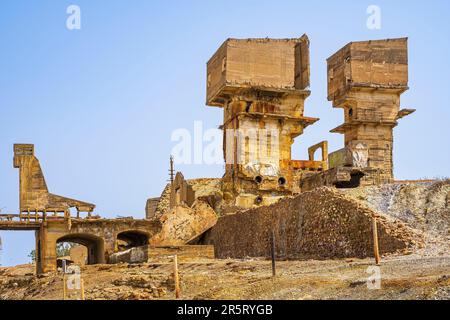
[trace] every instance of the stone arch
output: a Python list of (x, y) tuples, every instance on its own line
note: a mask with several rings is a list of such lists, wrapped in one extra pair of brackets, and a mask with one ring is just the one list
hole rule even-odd
[[(149, 243), (150, 235), (148, 232), (135, 229), (128, 229), (130, 230), (125, 230), (118, 233), (116, 239), (116, 247), (118, 251), (129, 249), (135, 247), (143, 246), (148, 244)], [(122, 241), (126, 243), (126, 244), (121, 247), (123, 248), (120, 248), (119, 241)]]
[(79, 244), (84, 246), (87, 248), (88, 254), (87, 264), (98, 264), (105, 263), (106, 259), (105, 258), (105, 248), (104, 239), (95, 235), (87, 233), (76, 233), (72, 234), (68, 234), (61, 237), (57, 239), (56, 244), (64, 242), (70, 242)]

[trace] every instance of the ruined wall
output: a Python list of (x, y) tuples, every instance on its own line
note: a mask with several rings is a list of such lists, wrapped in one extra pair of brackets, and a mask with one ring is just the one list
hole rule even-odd
[(155, 213), (155, 217), (159, 217), (170, 208), (171, 188), (171, 184), (167, 184), (163, 190), (161, 194), (160, 199), (157, 205)]
[(155, 197), (157, 198), (150, 198), (147, 200), (145, 209), (146, 215), (146, 219), (151, 219), (155, 217), (157, 211), (158, 205), (161, 199), (160, 197)]
[(37, 212), (66, 212), (71, 208), (75, 208), (79, 211), (83, 211), (91, 213), (94, 209), (96, 205), (49, 193), (43, 172), (40, 165), (39, 160), (35, 157), (34, 150), (34, 145), (30, 144), (14, 144), (14, 158), (13, 163), (14, 167), (19, 169), (19, 187), (20, 210), (22, 212), (32, 211)]
[[(372, 216), (376, 213), (355, 201), (342, 195), (330, 188), (323, 188), (304, 193), (294, 198), (287, 198), (271, 206), (258, 208), (219, 218), (217, 224), (204, 236), (202, 244), (214, 244), (216, 257), (220, 258), (269, 257), (269, 241), (271, 230), (275, 232), (277, 257), (290, 259), (301, 258), (316, 258), (367, 257), (373, 255), (372, 229)], [(421, 234), (410, 229), (399, 221), (388, 220), (384, 217), (379, 217), (379, 241), (381, 253), (394, 252), (398, 250), (406, 250), (412, 246), (421, 244)]]
[(184, 177), (181, 172), (177, 172), (176, 176), (171, 186), (170, 201), (170, 209), (178, 205), (185, 205), (190, 206), (194, 203), (195, 199), (195, 194), (192, 187)]
[(56, 271), (56, 247), (58, 242), (70, 242), (79, 244), (87, 247), (89, 264), (107, 263), (110, 255), (118, 251), (118, 238), (121, 233), (128, 232), (135, 232), (141, 234), (145, 234), (149, 239), (160, 230), (161, 224), (157, 221), (126, 219), (104, 219), (90, 220), (72, 219), (70, 222), (62, 220), (49, 220), (42, 224), (36, 234), (37, 262), (37, 267), (38, 273)]

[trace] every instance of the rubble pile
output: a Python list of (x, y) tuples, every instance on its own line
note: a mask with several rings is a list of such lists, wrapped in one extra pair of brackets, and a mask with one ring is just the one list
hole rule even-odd
[(223, 258), (270, 257), (270, 238), (273, 230), (275, 240), (276, 254), (278, 258), (294, 259), (311, 258), (323, 258), (368, 257), (373, 255), (373, 245), (372, 222), (373, 217), (377, 217), (380, 252), (384, 254), (397, 252), (408, 253), (414, 248), (423, 247), (423, 234), (419, 231), (410, 228), (401, 221), (378, 213), (359, 202), (342, 194), (335, 189), (325, 187), (310, 192), (306, 192), (296, 197), (283, 199), (274, 205), (247, 210), (233, 215), (221, 217), (214, 228), (207, 232), (204, 238), (204, 244), (214, 244), (216, 257)]

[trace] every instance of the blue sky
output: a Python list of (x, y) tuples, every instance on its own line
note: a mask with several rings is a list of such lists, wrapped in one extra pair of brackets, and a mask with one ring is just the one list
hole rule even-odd
[[(395, 130), (395, 174), (398, 179), (450, 176), (449, 120), (450, 26), (448, 1), (255, 1), (139, 1), (111, 0), (33, 1), (17, 0), (0, 3), (0, 207), (5, 212), (15, 213), (18, 209), (18, 171), (12, 167), (12, 143), (34, 143), (51, 192), (97, 204), (97, 213), (105, 217), (128, 216), (143, 217), (146, 198), (159, 195), (167, 178), (168, 157), (174, 144), (170, 139), (172, 131), (178, 128), (193, 130), (194, 121), (201, 120), (205, 129), (217, 127), (222, 121), (221, 109), (205, 107), (206, 62), (226, 38), (269, 37), (277, 38), (298, 37), (307, 32), (311, 42), (311, 97), (306, 101), (305, 115), (322, 119), (296, 140), (292, 157), (299, 159), (306, 158), (307, 147), (326, 138), (330, 144), (330, 152), (343, 146), (343, 136), (328, 131), (343, 122), (342, 110), (332, 108), (326, 97), (326, 58), (351, 41), (409, 36), (409, 52), (410, 90), (402, 95), (402, 107), (418, 109), (416, 113), (402, 120)], [(34, 233), (0, 232), (3, 241), (2, 266), (28, 262), (27, 254), (34, 246)], [(183, 165), (176, 167), (189, 178), (222, 176), (222, 165)], [(81, 30), (67, 30), (66, 25), (66, 7), (76, 3), (81, 9)], [(381, 30), (371, 30), (366, 27), (367, 7), (373, 3), (381, 8)]]

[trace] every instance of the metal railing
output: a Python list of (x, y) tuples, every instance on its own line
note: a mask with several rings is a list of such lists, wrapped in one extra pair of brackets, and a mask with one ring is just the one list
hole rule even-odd
[[(70, 211), (49, 211), (40, 211), (30, 211), (22, 212), (18, 214), (0, 214), (0, 223), (19, 223), (24, 224), (35, 223), (33, 224), (44, 222), (50, 220), (60, 220), (79, 219), (83, 219), (79, 214), (73, 217), (71, 216)], [(92, 219), (99, 218), (96, 216), (92, 216), (92, 214), (88, 212), (88, 216), (84, 218), (85, 219)]]

